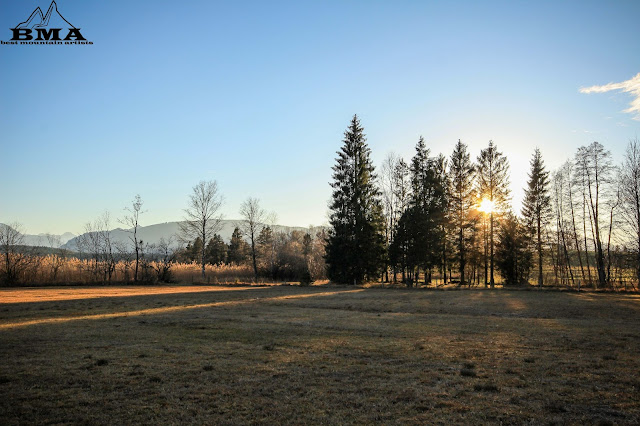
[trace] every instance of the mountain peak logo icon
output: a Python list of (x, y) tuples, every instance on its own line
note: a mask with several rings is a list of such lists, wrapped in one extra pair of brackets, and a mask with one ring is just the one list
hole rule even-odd
[(27, 20), (18, 24), (15, 28), (20, 29), (57, 28), (66, 28), (73, 29), (77, 28), (74, 26), (62, 16), (58, 10), (58, 7), (55, 0), (53, 0), (50, 5), (45, 16), (39, 6), (34, 10)]
[(82, 35), (80, 27), (76, 27), (63, 17), (59, 11), (56, 1), (52, 0), (45, 15), (40, 7), (36, 7), (26, 20), (9, 29), (12, 35), (11, 39), (7, 41), (0, 40), (0, 45), (41, 45), (45, 44), (50, 45), (91, 45), (94, 43), (88, 40)]

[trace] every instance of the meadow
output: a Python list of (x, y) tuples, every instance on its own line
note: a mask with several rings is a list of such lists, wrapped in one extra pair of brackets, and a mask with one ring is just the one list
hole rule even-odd
[(275, 424), (279, 423), (368, 424), (498, 424), (639, 424), (640, 416), (640, 296), (632, 294), (563, 291), (390, 289), (331, 286), (130, 286), (0, 289), (0, 416), (3, 424), (184, 424)]

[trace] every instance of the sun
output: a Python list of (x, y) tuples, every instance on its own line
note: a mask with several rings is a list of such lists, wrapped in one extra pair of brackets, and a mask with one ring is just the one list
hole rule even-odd
[(480, 203), (478, 210), (483, 212), (487, 214), (492, 212), (495, 211), (495, 204), (494, 202), (490, 200), (485, 198)]

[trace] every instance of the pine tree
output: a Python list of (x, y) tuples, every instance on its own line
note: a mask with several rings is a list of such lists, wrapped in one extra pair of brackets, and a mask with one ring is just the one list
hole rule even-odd
[(434, 266), (441, 265), (445, 236), (446, 214), (447, 203), (446, 192), (446, 178), (441, 170), (445, 165), (444, 158), (434, 159), (429, 157), (429, 152), (421, 136), (416, 146), (416, 153), (412, 159), (410, 169), (411, 195), (409, 199), (409, 206), (399, 220), (396, 239), (393, 245), (394, 258), (404, 250), (407, 254), (405, 259), (409, 277), (407, 283), (410, 287), (417, 280), (420, 274), (420, 267), (425, 273), (425, 281), (429, 281), (428, 274)]
[[(433, 168), (429, 157), (430, 151), (426, 146), (422, 135), (415, 148), (416, 153), (411, 160), (410, 171), (411, 175), (410, 179), (412, 190), (409, 209), (406, 214), (409, 244), (409, 251), (408, 260), (410, 272), (410, 285), (413, 281), (418, 282), (421, 268), (426, 272), (432, 265), (434, 250), (432, 234), (434, 225), (429, 213), (430, 207), (430, 193), (433, 180)], [(425, 273), (425, 282), (427, 281)]]
[(200, 261), (201, 259), (201, 255), (203, 252), (203, 243), (201, 238), (197, 237), (193, 242), (191, 249), (190, 258), (191, 256), (192, 261)]
[(275, 239), (273, 231), (270, 226), (264, 226), (261, 231), (257, 239), (258, 247), (258, 251), (262, 260), (267, 266), (270, 275), (273, 277), (275, 273)]
[(332, 200), (330, 204), (330, 228), (326, 249), (326, 261), (328, 265), (328, 275), (331, 280), (342, 283), (361, 283), (367, 280), (373, 280), (379, 277), (384, 260), (384, 221), (382, 210), (381, 194), (375, 183), (376, 178), (370, 156), (370, 151), (362, 128), (355, 114), (343, 138), (343, 144), (333, 169), (333, 181), (331, 185), (333, 189)]
[(206, 254), (206, 259), (207, 263), (215, 265), (225, 263), (228, 249), (227, 245), (219, 234), (214, 234), (213, 238), (209, 240), (205, 250)]
[(248, 259), (249, 255), (249, 245), (243, 238), (240, 230), (237, 226), (233, 231), (230, 242), (227, 259), (229, 263), (231, 263), (239, 265), (243, 263)]
[(522, 284), (527, 283), (532, 263), (532, 254), (528, 246), (528, 229), (512, 213), (508, 213), (498, 228), (498, 243), (496, 247), (496, 265), (501, 274), (505, 285), (514, 284)]
[(543, 261), (543, 252), (542, 231), (545, 224), (548, 220), (551, 213), (551, 207), (549, 191), (549, 172), (545, 170), (544, 163), (541, 156), (540, 150), (536, 148), (530, 163), (531, 167), (527, 187), (525, 190), (525, 197), (523, 202), (522, 215), (524, 219), (525, 225), (530, 232), (530, 236), (535, 238), (535, 246), (538, 257), (538, 285), (542, 287), (543, 283), (542, 265)]
[(489, 217), (490, 233), (489, 237), (490, 279), (489, 284), (494, 288), (494, 220), (496, 215), (507, 211), (509, 208), (508, 204), (510, 191), (509, 188), (509, 167), (507, 159), (502, 153), (498, 151), (493, 141), (489, 141), (489, 146), (482, 150), (477, 160), (477, 179), (479, 196), (488, 201), (490, 206), (489, 213)]
[(459, 140), (456, 145), (450, 159), (450, 167), (449, 171), (451, 183), (451, 212), (453, 225), (455, 229), (456, 239), (455, 244), (458, 256), (458, 262), (460, 273), (460, 284), (465, 286), (466, 282), (465, 270), (467, 263), (467, 253), (470, 242), (471, 232), (476, 220), (473, 214), (473, 207), (475, 199), (474, 177), (475, 169), (470, 159), (470, 155), (467, 150), (467, 146)]

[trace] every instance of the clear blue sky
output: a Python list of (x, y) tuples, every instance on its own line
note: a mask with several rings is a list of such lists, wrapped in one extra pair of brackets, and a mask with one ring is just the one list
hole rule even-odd
[[(640, 72), (640, 1), (521, 2), (343, 1), (294, 2), (130, 1), (115, 0), (106, 2), (58, 0), (59, 12), (95, 44), (91, 46), (0, 46), (0, 222), (21, 221), (28, 233), (79, 231), (107, 208), (115, 219), (138, 192), (146, 203), (143, 224), (180, 220), (191, 188), (200, 180), (216, 179), (226, 199), (225, 218), (237, 218), (240, 203), (249, 196), (260, 197), (265, 208), (276, 212), (281, 224), (306, 226), (326, 223), (332, 164), (352, 114), (359, 114), (377, 165), (391, 150), (409, 159), (421, 134), (433, 152), (449, 156), (458, 138), (469, 144), (474, 158), (491, 138), (510, 159), (515, 208), (518, 208), (532, 150), (538, 145), (550, 170), (558, 166), (581, 146), (598, 139), (619, 159), (629, 139), (640, 135), (640, 121), (625, 112), (634, 96), (627, 92), (579, 94), (579, 88), (629, 80)], [(0, 41), (11, 38), (9, 28), (26, 19), (37, 5), (46, 12), (50, 1), (0, 0)]]

